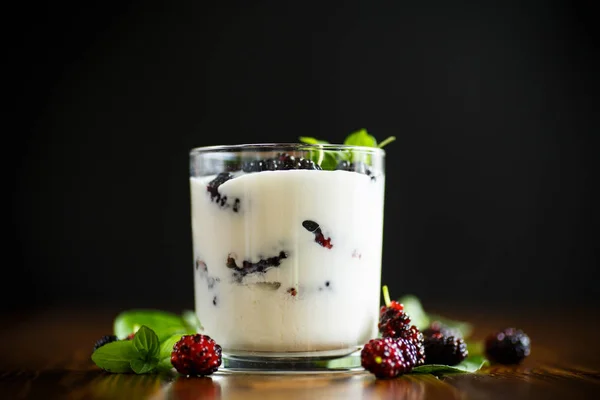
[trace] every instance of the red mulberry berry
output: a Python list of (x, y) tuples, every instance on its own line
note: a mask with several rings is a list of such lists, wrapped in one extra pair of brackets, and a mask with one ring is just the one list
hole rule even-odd
[(400, 332), (410, 327), (410, 323), (411, 321), (409, 317), (404, 311), (403, 305), (395, 301), (390, 301), (389, 292), (387, 286), (383, 286), (382, 288), (385, 304), (380, 310), (380, 315), (378, 327), (383, 337), (391, 337), (396, 338), (400, 337)]
[(171, 355), (171, 363), (178, 372), (185, 375), (209, 375), (217, 371), (222, 361), (221, 357), (222, 349), (213, 339), (206, 335), (198, 334), (192, 335), (184, 335), (174, 346)]
[(414, 368), (416, 361), (416, 351), (413, 345), (403, 339), (381, 338), (370, 340), (363, 348), (361, 352), (361, 365), (367, 370), (372, 373), (378, 378), (393, 378), (405, 373), (409, 372)]

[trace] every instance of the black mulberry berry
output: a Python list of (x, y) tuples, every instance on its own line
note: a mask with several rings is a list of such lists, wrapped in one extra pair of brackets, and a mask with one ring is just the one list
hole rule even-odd
[(105, 335), (95, 342), (95, 344), (93, 348), (93, 351), (95, 351), (106, 344), (113, 342), (118, 340), (117, 336), (113, 335)]
[(330, 249), (334, 246), (331, 242), (331, 238), (325, 238), (324, 234), (323, 234), (319, 224), (314, 221), (310, 220), (306, 220), (302, 222), (304, 228), (315, 235), (315, 242), (324, 247)]
[(452, 336), (445, 337), (440, 333), (435, 333), (432, 335), (424, 338), (425, 360), (425, 364), (433, 364), (456, 365), (463, 361), (468, 355), (467, 345), (462, 338), (456, 338)]
[(336, 165), (336, 170), (343, 170), (348, 171), (355, 172), (369, 176), (373, 176), (372, 170), (363, 162), (359, 161), (357, 162), (341, 161)]
[(518, 364), (526, 357), (530, 354), (530, 338), (521, 330), (513, 328), (508, 328), (501, 331), (493, 333), (486, 338), (485, 343), (485, 351), (487, 356), (491, 362), (501, 364)]
[(416, 353), (416, 361), (415, 365), (418, 366), (425, 364), (425, 357), (424, 336), (414, 324), (410, 328), (402, 330), (398, 333), (399, 337), (411, 343), (415, 347)]
[(238, 267), (234, 258), (229, 255), (226, 261), (226, 266), (229, 268), (234, 270), (233, 275), (234, 279), (238, 282), (241, 282), (246, 275), (253, 273), (265, 272), (271, 268), (280, 266), (282, 260), (288, 257), (287, 253), (284, 251), (280, 251), (279, 255), (259, 260), (258, 262), (254, 263), (244, 260), (241, 267)]
[(280, 153), (276, 157), (260, 160), (255, 160), (247, 161), (242, 164), (242, 170), (247, 173), (264, 171), (287, 170), (295, 169), (314, 170), (321, 170), (322, 168), (311, 160), (300, 157), (296, 157), (286, 153)]

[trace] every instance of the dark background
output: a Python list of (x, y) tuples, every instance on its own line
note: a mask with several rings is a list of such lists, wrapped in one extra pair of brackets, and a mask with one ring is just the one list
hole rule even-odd
[(383, 276), (395, 297), (408, 292), (418, 295), (429, 306), (499, 307), (508, 311), (531, 305), (557, 306), (600, 305), (598, 284), (592, 274), (598, 261), (596, 177), (593, 173), (598, 151), (597, 54), (592, 28), (596, 22), (590, 7), (580, 3), (519, 3), (341, 2), (210, 2), (224, 4), (124, 2), (21, 4), (4, 14), (10, 26), (8, 64), (15, 68), (5, 77), (11, 87), (7, 143), (3, 146), (9, 170), (12, 207), (3, 273), (0, 304), (11, 309), (55, 306), (182, 309), (193, 307), (192, 260), (187, 153), (195, 146), (259, 142), (294, 142), (302, 134), (340, 143), (349, 132), (364, 127), (381, 140), (392, 134), (399, 139), (388, 147)]

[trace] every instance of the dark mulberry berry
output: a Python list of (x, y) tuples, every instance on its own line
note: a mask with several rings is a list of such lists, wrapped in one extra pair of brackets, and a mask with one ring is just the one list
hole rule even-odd
[(508, 328), (490, 335), (485, 339), (485, 351), (487, 356), (491, 362), (501, 364), (518, 364), (526, 357), (530, 354), (530, 338), (522, 330), (518, 330), (514, 328)]
[(425, 359), (425, 364), (434, 364), (455, 365), (460, 363), (468, 356), (468, 352), (466, 344), (462, 338), (456, 338), (452, 336), (445, 337), (440, 333), (434, 333), (433, 335), (429, 336), (424, 339)]
[(316, 164), (311, 160), (303, 158), (300, 158), (299, 167), (299, 169), (316, 170), (321, 170), (322, 168), (317, 164)]
[(113, 342), (118, 340), (117, 336), (113, 335), (105, 335), (95, 342), (93, 349), (93, 351), (95, 351), (106, 344)]
[[(234, 177), (231, 173), (224, 172), (217, 175), (217, 177), (210, 181), (207, 186), (207, 192), (209, 192), (211, 199), (222, 207), (229, 206), (227, 203), (227, 196), (222, 196), (218, 190), (219, 186), (226, 182)], [(233, 210), (237, 212), (239, 208), (239, 199), (235, 199), (236, 208)]]
[(280, 266), (282, 260), (287, 258), (288, 256), (285, 251), (281, 251), (278, 256), (275, 256), (264, 259), (262, 259), (255, 263), (244, 260), (241, 267), (238, 267), (234, 258), (229, 255), (226, 261), (226, 266), (229, 268), (234, 270), (233, 275), (234, 279), (239, 282), (247, 275), (252, 273), (265, 272), (271, 268)]
[(386, 305), (381, 307), (378, 327), (383, 337), (388, 337), (396, 339), (400, 338), (406, 340), (414, 346), (416, 353), (416, 365), (422, 365), (425, 360), (425, 352), (423, 344), (423, 335), (416, 326), (410, 325), (411, 319), (404, 311), (403, 305), (395, 301), (390, 301), (387, 285), (382, 288)]
[(360, 174), (364, 174), (368, 176), (372, 176), (373, 174), (371, 170), (364, 162), (358, 161), (359, 162), (340, 161), (335, 168), (338, 170), (342, 170), (360, 173)]
[(310, 220), (306, 220), (302, 222), (304, 228), (315, 235), (315, 242), (324, 247), (330, 249), (334, 246), (331, 242), (331, 238), (325, 238), (324, 234), (323, 234), (319, 224), (314, 221)]
[(260, 160), (245, 161), (242, 165), (242, 170), (247, 173), (254, 172), (297, 169), (314, 170), (321, 170), (322, 168), (311, 160), (300, 157), (296, 157), (286, 153), (282, 153), (275, 156), (277, 157)]
[(233, 205), (233, 211), (235, 212), (239, 212), (240, 206), (240, 200), (237, 198), (236, 198)]
[(220, 195), (217, 189), (221, 185), (234, 177), (233, 176), (232, 174), (227, 172), (222, 172), (224, 173), (219, 173), (215, 178), (208, 183), (207, 187), (207, 191), (211, 194), (211, 198), (215, 198), (216, 197), (220, 198)]
[(171, 363), (178, 372), (184, 375), (209, 375), (217, 371), (222, 361), (221, 355), (222, 351), (221, 347), (213, 339), (206, 335), (198, 334), (192, 335), (185, 335), (173, 346), (173, 350), (171, 354)]
[(409, 372), (414, 368), (416, 361), (416, 356), (414, 346), (402, 339), (382, 338), (373, 339), (363, 346), (361, 353), (361, 365), (367, 370), (372, 373), (378, 378), (393, 378), (405, 373)]
[(289, 170), (290, 169), (320, 170), (323, 169), (319, 165), (315, 163), (311, 160), (300, 157), (295, 157), (286, 153), (279, 154), (279, 160), (281, 164), (281, 169)]
[(340, 170), (351, 171), (351, 164), (349, 161), (343, 160), (338, 163), (336, 167), (336, 170)]
[(242, 171), (248, 173), (255, 172), (259, 172), (263, 170), (263, 161), (261, 160), (250, 160), (252, 161), (247, 161), (242, 164)]
[(385, 305), (381, 307), (378, 327), (383, 337), (389, 337), (396, 338), (400, 337), (400, 332), (410, 328), (410, 323), (411, 321), (409, 317), (404, 311), (404, 306), (398, 302), (390, 300), (389, 292), (387, 286), (382, 287)]
[(300, 162), (295, 157), (288, 154), (282, 154), (279, 159), (284, 170), (296, 169), (300, 166)]
[(410, 317), (404, 312), (403, 308), (397, 308), (398, 302), (392, 301), (389, 306), (382, 306), (380, 313), (380, 317), (378, 327), (383, 337), (389, 337), (396, 338), (400, 337), (400, 332), (410, 327)]
[(416, 366), (423, 365), (425, 362), (425, 356), (424, 337), (423, 335), (416, 326), (412, 325), (410, 328), (402, 330), (398, 333), (399, 337), (406, 340), (412, 344), (415, 348), (416, 352)]

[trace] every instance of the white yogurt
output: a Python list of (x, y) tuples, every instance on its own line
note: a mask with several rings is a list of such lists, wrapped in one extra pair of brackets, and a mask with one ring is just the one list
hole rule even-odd
[[(373, 180), (368, 176), (354, 172), (340, 171), (288, 170), (243, 174), (222, 184), (217, 191), (227, 197), (228, 206), (222, 207), (211, 199), (206, 185), (215, 177), (191, 178), (191, 207), (195, 270), (195, 299), (196, 311), (207, 334), (212, 337), (230, 354), (250, 352), (284, 353), (293, 352), (343, 352), (354, 349), (376, 336), (380, 294), (384, 188), (384, 176)], [(242, 267), (244, 261), (255, 263), (262, 259), (278, 256), (282, 251), (286, 256), (279, 265), (241, 277), (237, 267)], [(315, 234), (302, 227), (305, 219), (318, 223), (324, 238), (330, 240), (331, 248), (324, 247), (315, 241)], [(239, 199), (239, 209), (234, 213), (233, 206), (235, 199)]]

